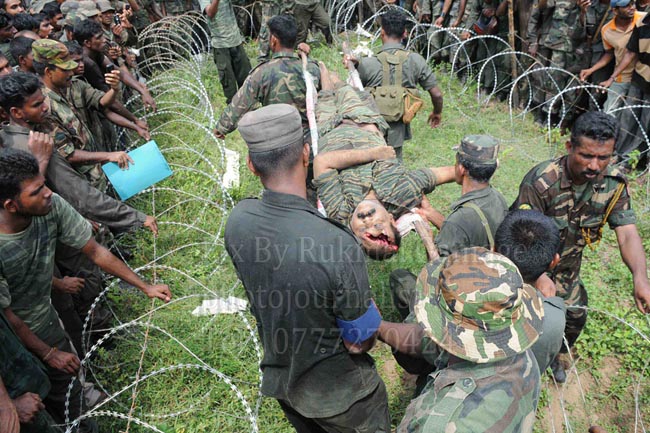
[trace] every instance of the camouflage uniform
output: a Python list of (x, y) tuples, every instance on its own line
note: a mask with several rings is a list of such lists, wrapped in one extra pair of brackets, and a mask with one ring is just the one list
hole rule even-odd
[[(560, 230), (561, 236), (561, 259), (559, 265), (549, 275), (557, 286), (557, 295), (563, 298), (568, 306), (587, 306), (587, 293), (579, 276), (583, 250), (587, 243), (584, 235), (588, 234), (591, 243), (598, 242), (598, 231), (606, 210), (618, 187), (627, 184), (625, 176), (616, 168), (609, 166), (601, 179), (594, 180), (583, 185), (575, 185), (571, 182), (567, 164), (567, 156), (539, 164), (526, 174), (519, 188), (519, 195), (510, 209), (529, 208), (538, 210), (552, 218)], [(636, 219), (626, 187), (622, 189), (622, 193), (607, 221), (611, 228), (635, 223)], [(582, 309), (568, 309), (565, 334), (570, 347), (575, 342), (586, 322), (587, 312)]]
[[(230, 0), (220, 0), (217, 11), (213, 18), (208, 18), (208, 25), (211, 35), (211, 43), (215, 62), (217, 66), (219, 77), (226, 99), (226, 103), (230, 103), (238, 88), (242, 86), (251, 69), (250, 62), (243, 46), (244, 40), (237, 25), (234, 11)], [(200, 0), (200, 5), (203, 12), (211, 4), (211, 0)]]
[[(402, 65), (402, 83), (395, 83), (406, 88), (416, 88), (418, 84), (427, 92), (431, 89), (436, 86), (436, 79), (431, 69), (424, 58), (420, 55), (416, 53), (410, 52), (407, 59)], [(361, 81), (364, 87), (377, 87), (382, 85), (383, 75), (383, 68), (381, 62), (375, 57), (365, 57), (359, 60), (358, 70)], [(401, 153), (401, 149), (405, 140), (411, 140), (411, 130), (409, 124), (405, 124), (401, 121), (389, 122), (389, 129), (386, 142), (391, 146), (394, 147), (399, 158)], [(403, 45), (399, 44), (388, 43), (383, 45), (377, 54), (384, 52), (392, 54), (399, 50), (405, 51)], [(391, 83), (394, 83), (395, 67), (394, 66), (390, 69)]]
[[(409, 404), (403, 420), (397, 429), (397, 433), (434, 432), (480, 432), (487, 431), (510, 432), (532, 432), (540, 389), (540, 372), (528, 348), (537, 340), (543, 314), (542, 301), (533, 288), (524, 284), (515, 265), (505, 257), (482, 248), (469, 248), (430, 263), (423, 269), (418, 279), (417, 298), (413, 307), (415, 320), (425, 329), (422, 344), (423, 357), (439, 368), (430, 377), (423, 393)], [(451, 355), (459, 362), (449, 363)]]
[[(447, 61), (452, 62), (457, 51), (458, 40), (452, 36), (447, 32), (441, 32), (439, 28), (432, 26), (427, 28), (427, 39), (430, 45), (431, 52), (433, 60)], [(435, 23), (436, 19), (441, 15), (444, 1), (425, 1), (420, 12), (423, 15), (427, 15), (431, 16), (431, 22)], [(443, 27), (447, 27), (453, 25), (459, 18), (460, 0), (454, 0), (443, 22)], [(457, 57), (456, 69), (467, 63), (466, 58), (462, 52)], [(459, 26), (465, 28), (467, 24), (466, 15), (468, 14), (464, 13)]]
[[(549, 30), (545, 38), (540, 40), (540, 46), (550, 50), (550, 66), (563, 69), (576, 75), (584, 68), (589, 60), (585, 55), (577, 50), (584, 40), (585, 36), (585, 29), (580, 20), (580, 9), (574, 0), (552, 0), (547, 2), (548, 6), (553, 8)], [(549, 79), (545, 79), (544, 88), (545, 96), (544, 100), (548, 103), (562, 90), (579, 84), (576, 80), (571, 79), (565, 72), (554, 71), (549, 73), (555, 83)], [(573, 91), (563, 94), (564, 104), (564, 113), (558, 113), (563, 105), (559, 97), (552, 106), (544, 105), (543, 110), (548, 113), (568, 115), (572, 117), (572, 108), (577, 99), (577, 92)]]
[(270, 49), (269, 45), (270, 41), (270, 35), (267, 23), (269, 19), (277, 15), (293, 15), (294, 6), (295, 0), (262, 0), (262, 19), (258, 39), (259, 49), (258, 60), (263, 61), (268, 59), (270, 54)]
[(320, 0), (295, 0), (294, 13), (298, 30), (298, 33), (296, 43), (306, 42), (311, 21), (315, 26), (323, 31), (329, 44), (331, 43), (330, 24), (330, 17), (321, 4)]
[(192, 0), (153, 0), (157, 3), (159, 3), (161, 10), (165, 16), (174, 16), (181, 15), (191, 10), (192, 10)]
[[(610, 2), (594, 1), (588, 8), (586, 14), (586, 37), (587, 41), (586, 56), (590, 60), (589, 65), (591, 67), (601, 58), (605, 51), (602, 40), (601, 27), (601, 21), (603, 24), (614, 18), (613, 11), (610, 7)], [(589, 81), (595, 84), (605, 81), (612, 75), (615, 66), (614, 62), (610, 62), (609, 64), (591, 74)], [(599, 110), (606, 98), (605, 94), (597, 92), (591, 92), (591, 95), (597, 100), (598, 104), (597, 106), (591, 98), (589, 98), (589, 111)], [(602, 20), (606, 14), (605, 21)]]
[[(265, 106), (273, 104), (284, 103), (295, 106), (299, 111), (303, 120), (303, 128), (307, 137), (309, 129), (306, 111), (306, 86), (303, 76), (301, 59), (294, 53), (278, 52), (273, 55), (270, 61), (262, 63), (252, 70), (245, 82), (239, 89), (231, 102), (222, 113), (216, 125), (216, 130), (225, 135), (235, 130), (239, 121), (244, 114), (260, 106)], [(315, 81), (316, 88), (320, 88), (320, 71), (316, 62), (308, 61), (308, 69)]]

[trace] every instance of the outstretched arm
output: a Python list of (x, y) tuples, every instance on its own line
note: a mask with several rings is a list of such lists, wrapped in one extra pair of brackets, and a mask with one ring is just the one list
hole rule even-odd
[(633, 276), (634, 290), (634, 296), (637, 307), (644, 314), (650, 313), (650, 285), (647, 274), (646, 258), (641, 239), (634, 223), (622, 226), (616, 227), (615, 230), (622, 258), (624, 262), (630, 270)]
[(317, 178), (324, 173), (331, 170), (342, 170), (356, 165), (365, 164), (374, 161), (384, 159), (390, 159), (395, 158), (395, 150), (390, 146), (380, 146), (376, 147), (363, 149), (342, 150), (320, 153), (315, 157), (313, 162), (314, 178)]

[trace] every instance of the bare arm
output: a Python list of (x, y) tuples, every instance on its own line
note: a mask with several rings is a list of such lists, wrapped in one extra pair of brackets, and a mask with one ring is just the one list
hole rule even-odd
[(638, 57), (637, 53), (635, 53), (626, 49), (623, 57), (620, 63), (616, 66), (614, 71), (609, 79), (599, 84), (604, 87), (609, 87), (617, 76), (621, 74), (624, 69), (632, 62), (636, 62)]
[(431, 167), (430, 169), (436, 177), (436, 185), (446, 184), (455, 180), (455, 166), (445, 166), (443, 167)]
[(39, 172), (43, 175), (45, 175), (52, 154), (53, 146), (53, 139), (49, 134), (41, 133), (42, 132), (29, 131), (28, 147), (33, 156), (37, 159), (39, 167)]
[(428, 122), (430, 127), (436, 128), (440, 125), (441, 121), (441, 115), (443, 108), (443, 96), (438, 86), (434, 86), (428, 90), (430, 95), (433, 107), (433, 110), (429, 117)]
[(637, 307), (642, 313), (650, 313), (650, 283), (648, 280), (647, 271), (646, 258), (641, 239), (634, 223), (622, 226), (616, 227), (615, 231), (622, 259), (632, 273), (634, 286), (634, 296)]
[(20, 423), (16, 409), (12, 401), (7, 392), (1, 377), (0, 378), (0, 431), (8, 433), (20, 433)]
[(151, 285), (145, 282), (141, 279), (123, 262), (116, 257), (107, 249), (99, 244), (92, 237), (82, 249), (82, 252), (103, 270), (110, 274), (120, 278), (126, 282), (138, 288), (150, 298), (155, 297), (167, 302), (171, 299), (171, 293), (168, 286), (164, 284)]
[(420, 355), (422, 350), (421, 345), (422, 339), (424, 335), (422, 327), (418, 324), (397, 323), (382, 321), (378, 331), (380, 341), (382, 341), (398, 351), (410, 355)]
[(371, 350), (374, 346), (376, 342), (377, 338), (377, 332), (374, 335), (366, 340), (359, 344), (353, 343), (343, 339), (344, 345), (348, 351), (353, 354), (360, 354), (365, 353)]
[(99, 102), (101, 107), (105, 108), (111, 105), (115, 101), (120, 80), (119, 78), (120, 74), (120, 71), (115, 70), (110, 73), (105, 74), (105, 80), (106, 84), (108, 84), (110, 88), (102, 97)]
[(139, 136), (146, 140), (150, 140), (150, 135), (148, 130), (146, 128), (142, 128), (138, 123), (140, 123), (136, 118), (137, 123), (132, 121), (115, 112), (111, 109), (107, 109), (105, 112), (106, 117), (113, 123), (119, 126), (133, 130), (137, 132)]
[(133, 164), (133, 161), (129, 155), (125, 152), (92, 152), (76, 149), (73, 153), (68, 156), (67, 159), (71, 165), (81, 165), (110, 162), (114, 162), (118, 164), (120, 168), (128, 168), (129, 164)]
[(211, 19), (215, 16), (218, 10), (219, 0), (213, 0), (205, 9), (204, 11), (207, 17)]
[(429, 225), (428, 221), (416, 221), (414, 224), (416, 232), (420, 235), (427, 253), (427, 261), (430, 262), (440, 257), (438, 250), (434, 242), (433, 235)]
[[(591, 75), (595, 72), (604, 67), (608, 64), (614, 59), (614, 55), (613, 50), (605, 51), (598, 61), (591, 67), (583, 70), (580, 73), (580, 80), (584, 81)], [(614, 77), (617, 75), (613, 75)]]
[(77, 356), (71, 353), (60, 351), (56, 348), (49, 346), (34, 334), (24, 321), (14, 314), (10, 308), (5, 308), (4, 313), (16, 334), (26, 348), (39, 358), (52, 367), (66, 372), (73, 375), (79, 368), (80, 362)]
[(145, 107), (149, 107), (156, 111), (156, 105), (147, 87), (141, 83), (131, 74), (126, 66), (122, 66), (120, 69), (120, 74), (122, 82), (136, 91), (141, 94), (142, 100)]
[(313, 164), (314, 178), (317, 178), (324, 173), (331, 170), (342, 170), (356, 165), (365, 164), (377, 160), (395, 158), (395, 152), (393, 148), (389, 146), (381, 146), (372, 148), (345, 150), (340, 150), (323, 153), (318, 154), (314, 159)]

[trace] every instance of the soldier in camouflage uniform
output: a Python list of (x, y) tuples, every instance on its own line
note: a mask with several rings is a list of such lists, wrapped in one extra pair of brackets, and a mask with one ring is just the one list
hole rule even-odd
[[(546, 7), (553, 9), (546, 12), (542, 7), (538, 6), (537, 11), (542, 14), (548, 23), (541, 23), (542, 29), (549, 29), (544, 38), (538, 38), (539, 49), (538, 53), (551, 56), (546, 59), (542, 59), (543, 64), (566, 70), (573, 74), (577, 74), (589, 60), (584, 54), (578, 51), (578, 47), (582, 45), (585, 38), (584, 16), (587, 3), (577, 0), (547, 0)], [(542, 100), (546, 103), (542, 108), (543, 114), (564, 115), (565, 120), (572, 120), (574, 106), (577, 100), (577, 91), (568, 92), (563, 94), (564, 106), (561, 99), (557, 98), (552, 107), (549, 106), (554, 96), (566, 88), (580, 84), (564, 72), (556, 70), (549, 72), (551, 79), (544, 73), (542, 86), (544, 93)]]
[(329, 218), (349, 226), (361, 242), (365, 251), (371, 258), (382, 259), (395, 254), (399, 248), (399, 236), (393, 220), (420, 204), (423, 194), (430, 193), (438, 185), (453, 180), (453, 167), (409, 170), (394, 158), (394, 151), (386, 145), (383, 135), (388, 126), (382, 116), (370, 106), (371, 96), (362, 92), (363, 100), (349, 85), (334, 84), (335, 90), (330, 90), (328, 75), (324, 65), (321, 74), (324, 90), (320, 92), (317, 113), (319, 136), (319, 153), (314, 160), (314, 186)]
[[(427, 28), (427, 39), (430, 45), (430, 49), (434, 60), (452, 62), (456, 53), (458, 44), (458, 40), (446, 32), (437, 31), (442, 27), (462, 28), (466, 26), (465, 13), (467, 0), (449, 0), (443, 1), (433, 0), (426, 0), (418, 11), (420, 15), (420, 21), (424, 23), (433, 23), (435, 26)], [(462, 52), (457, 59), (456, 69), (467, 63), (464, 55)]]
[(20, 433), (62, 433), (59, 429), (54, 426), (55, 422), (43, 407), (42, 400), (46, 398), (51, 386), (43, 367), (39, 360), (26, 350), (16, 335), (2, 311), (0, 311), (0, 427), (6, 426), (5, 417), (9, 411), (16, 411), (15, 407), (20, 405), (31, 415), (31, 419), (20, 419)]
[[(239, 89), (230, 104), (225, 108), (218, 121), (214, 132), (218, 137), (222, 138), (236, 129), (240, 118), (246, 113), (258, 107), (273, 104), (284, 103), (295, 106), (301, 114), (305, 136), (309, 137), (309, 128), (306, 111), (306, 86), (303, 76), (302, 62), (298, 55), (293, 52), (297, 33), (296, 23), (292, 16), (275, 16), (270, 21), (272, 58), (267, 62), (262, 63), (252, 70), (245, 82)], [(315, 62), (309, 60), (307, 68), (314, 79), (316, 88), (320, 89), (320, 70)]]
[[(615, 231), (623, 260), (633, 274), (634, 284), (634, 295), (637, 306), (642, 312), (650, 312), (650, 284), (647, 277), (645, 253), (635, 225), (636, 217), (631, 207), (625, 175), (610, 164), (619, 127), (618, 123), (613, 117), (601, 112), (588, 112), (578, 118), (572, 128), (571, 139), (565, 144), (569, 155), (537, 165), (524, 178), (519, 189), (519, 194), (511, 209), (537, 209), (553, 219), (561, 232), (561, 259), (559, 265), (547, 275), (541, 276), (536, 285), (546, 297), (555, 293), (564, 299), (568, 307), (566, 327), (565, 334), (570, 348), (574, 344), (586, 322), (587, 312), (579, 307), (588, 305), (587, 292), (579, 276), (584, 246), (596, 246), (601, 239), (603, 226), (607, 224)], [(563, 363), (558, 360), (552, 365), (557, 380), (562, 381), (566, 379)]]
[(279, 15), (293, 15), (294, 4), (294, 0), (261, 0), (262, 5), (261, 7), (262, 11), (261, 22), (258, 39), (259, 51), (258, 58), (259, 62), (268, 60), (269, 58), (271, 48), (270, 45), (270, 38), (272, 34), (269, 28), (268, 21), (273, 17)]
[(379, 338), (400, 352), (419, 356), (437, 367), (420, 396), (410, 402), (403, 419), (397, 429), (398, 433), (468, 432), (499, 431), (532, 432), (540, 389), (540, 372), (529, 348), (537, 340), (544, 314), (541, 299), (533, 288), (525, 284), (514, 263), (504, 256), (476, 246), (428, 263), (418, 277), (417, 296), (413, 305), (413, 323), (395, 324), (383, 321), (379, 329)]
[(295, 0), (294, 13), (298, 28), (297, 43), (306, 42), (309, 29), (311, 23), (322, 31), (327, 44), (332, 44), (333, 40), (330, 30), (330, 19), (329, 15), (322, 5), (320, 0)]
[(54, 135), (56, 150), (74, 165), (78, 171), (84, 175), (92, 185), (103, 191), (107, 189), (107, 181), (99, 164), (106, 162), (116, 162), (123, 168), (127, 168), (131, 161), (129, 156), (124, 152), (101, 152), (90, 129), (82, 120), (83, 116), (79, 114), (74, 102), (79, 104), (92, 106), (96, 109), (102, 109), (113, 102), (119, 83), (119, 79), (116, 73), (106, 74), (106, 79), (111, 87), (109, 91), (99, 98), (97, 93), (84, 91), (82, 95), (73, 95), (69, 92), (74, 89), (81, 90), (81, 87), (71, 87), (74, 68), (78, 66), (77, 62), (72, 61), (66, 46), (57, 41), (49, 40), (38, 40), (31, 46), (34, 57), (34, 68), (43, 79), (44, 85), (44, 93), (50, 100), (50, 111), (51, 121), (55, 126)]

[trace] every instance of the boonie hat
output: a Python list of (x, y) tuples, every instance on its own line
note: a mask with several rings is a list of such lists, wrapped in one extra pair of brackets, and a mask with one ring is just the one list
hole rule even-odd
[(108, 0), (97, 0), (96, 5), (100, 12), (103, 13), (109, 11), (115, 11), (115, 9)]
[(35, 40), (32, 46), (32, 52), (35, 61), (42, 63), (50, 64), (65, 70), (71, 70), (77, 68), (78, 63), (72, 60), (71, 60), (69, 52), (66, 46), (62, 43), (58, 41), (46, 39)]
[(286, 104), (273, 104), (245, 114), (239, 122), (238, 129), (242, 137), (247, 144), (250, 153), (260, 153), (280, 149), (303, 141), (303, 134), (301, 117), (298, 111), (294, 106)]
[(477, 163), (483, 163), (485, 164), (497, 162), (498, 152), (499, 148), (498, 141), (494, 138), (488, 135), (468, 135), (463, 138), (459, 146), (453, 147), (458, 153), (464, 157)]
[(78, 12), (77, 16), (83, 16), (89, 18), (99, 15), (100, 13), (94, 1), (90, 0), (82, 0), (79, 5)]
[(487, 363), (509, 358), (527, 350), (538, 338), (544, 314), (542, 300), (535, 288), (524, 283), (514, 263), (504, 256), (480, 247), (475, 247), (463, 250), (427, 265), (429, 274), (414, 308), (417, 321), (424, 327), (425, 335), (449, 353), (463, 359), (477, 363)]

